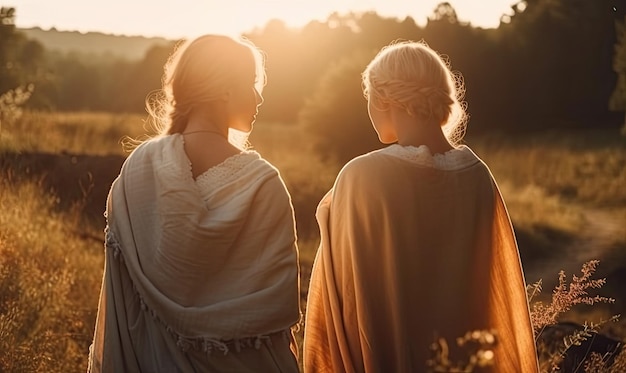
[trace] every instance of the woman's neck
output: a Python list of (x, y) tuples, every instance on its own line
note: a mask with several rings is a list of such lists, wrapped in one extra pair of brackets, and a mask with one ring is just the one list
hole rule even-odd
[(224, 125), (219, 125), (217, 121), (210, 119), (206, 114), (199, 111), (192, 111), (189, 116), (189, 118), (183, 134), (214, 134), (219, 135), (227, 140), (229, 131), (228, 126)]
[(407, 114), (394, 117), (396, 125), (397, 143), (403, 146), (416, 146), (426, 145), (433, 154), (444, 153), (454, 148), (445, 136), (440, 125), (433, 122), (415, 120), (416, 118)]

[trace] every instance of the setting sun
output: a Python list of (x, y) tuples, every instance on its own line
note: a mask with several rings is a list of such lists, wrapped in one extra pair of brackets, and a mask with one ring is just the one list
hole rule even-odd
[[(236, 34), (249, 31), (257, 27), (261, 27), (271, 19), (282, 19), (288, 26), (299, 27), (313, 20), (324, 20), (333, 12), (340, 13), (374, 11), (382, 16), (402, 18), (410, 16), (419, 24), (423, 24), (441, 0), (430, 0), (417, 2), (372, 0), (361, 1), (349, 0), (321, 0), (317, 1), (285, 0), (262, 1), (246, 0), (230, 1), (226, 2), (183, 0), (176, 2), (156, 2), (149, 5), (143, 2), (131, 2), (120, 0), (90, 2), (71, 0), (61, 0), (54, 2), (43, 2), (35, 0), (17, 0), (17, 3), (7, 5), (16, 7), (17, 13), (16, 25), (23, 28), (38, 27), (46, 29), (54, 27), (60, 30), (75, 30), (83, 32), (96, 31), (107, 33), (131, 35), (160, 36), (172, 38), (193, 36), (208, 32)], [(501, 16), (509, 12), (514, 0), (487, 0), (479, 2), (471, 0), (454, 0), (449, 3), (454, 7), (460, 20), (479, 27), (490, 28), (497, 27)]]
[(626, 278), (626, 8), (621, 0), (224, 0), (134, 1), (130, 0), (7, 0), (0, 9), (0, 372), (97, 372), (212, 371), (313, 373), (355, 371), (477, 372), (487, 370), (495, 373), (626, 372)]

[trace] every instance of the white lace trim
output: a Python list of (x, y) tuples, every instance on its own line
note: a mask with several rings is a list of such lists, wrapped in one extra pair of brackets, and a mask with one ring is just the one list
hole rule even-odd
[[(261, 157), (256, 151), (244, 151), (229, 157), (220, 163), (206, 170), (195, 178), (196, 186), (203, 192), (210, 191), (234, 181), (242, 170), (254, 160)], [(184, 148), (184, 137), (179, 135), (182, 153), (186, 161), (188, 169), (188, 174), (193, 180), (192, 173), (192, 164), (186, 155)]]
[(245, 169), (254, 159), (258, 159), (258, 153), (251, 151), (246, 151), (229, 157), (219, 164), (210, 168), (198, 176), (195, 181), (201, 191), (214, 190), (214, 189), (230, 183), (236, 179), (241, 171)]
[(462, 169), (478, 162), (478, 159), (469, 147), (463, 145), (457, 148), (448, 151), (442, 154), (438, 154), (432, 155), (430, 150), (425, 144), (417, 147), (413, 146), (404, 146), (397, 144), (393, 144), (381, 150), (382, 153), (402, 159), (426, 167), (449, 171)]

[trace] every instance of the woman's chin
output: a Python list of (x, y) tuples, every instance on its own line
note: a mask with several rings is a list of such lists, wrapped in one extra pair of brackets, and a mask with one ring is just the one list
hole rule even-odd
[(391, 137), (379, 136), (379, 140), (382, 144), (387, 145), (392, 144), (397, 142), (397, 138), (393, 137)]
[(244, 125), (244, 124), (233, 126), (230, 128), (232, 129), (245, 134), (248, 134), (252, 132), (253, 128), (254, 120), (253, 122)]

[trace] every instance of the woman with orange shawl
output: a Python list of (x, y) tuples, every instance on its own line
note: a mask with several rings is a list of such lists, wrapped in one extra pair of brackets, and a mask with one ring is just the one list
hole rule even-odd
[(363, 72), (363, 82), (370, 118), (381, 142), (390, 146), (352, 159), (340, 172), (332, 189), (321, 201), (316, 214), (321, 232), (321, 244), (315, 260), (308, 294), (303, 354), (305, 372), (427, 372), (431, 345), (438, 338), (444, 338), (452, 345), (456, 339), (473, 330), (496, 330), (497, 340), (491, 372), (532, 373), (539, 371), (522, 268), (514, 234), (504, 202), (494, 179), (487, 166), (467, 146), (458, 144), (464, 132), (466, 117), (461, 100), (463, 91), (460, 77), (453, 74), (444, 60), (423, 42), (396, 42), (382, 49)]

